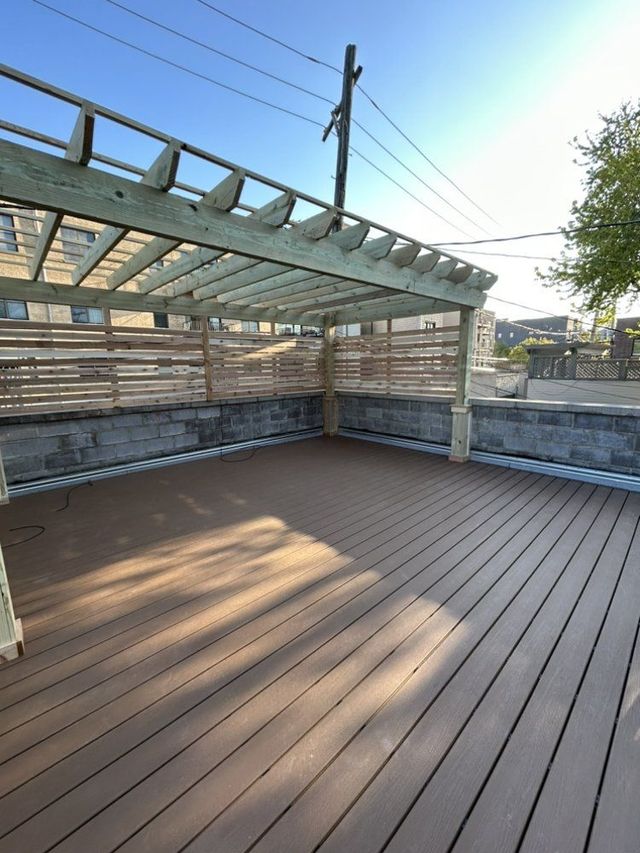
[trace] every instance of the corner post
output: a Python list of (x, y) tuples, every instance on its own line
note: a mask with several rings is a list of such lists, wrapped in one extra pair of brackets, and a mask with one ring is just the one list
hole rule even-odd
[(325, 390), (323, 400), (323, 431), (325, 436), (336, 436), (338, 429), (338, 406), (335, 394), (335, 325), (331, 316), (326, 316), (324, 322), (324, 334), (323, 351)]
[[(21, 620), (15, 618), (10, 591), (1, 548), (0, 549), (0, 664), (18, 657), (24, 653), (23, 633)], [(0, 504), (8, 503), (8, 493), (2, 460), (0, 456)]]
[(456, 376), (456, 388), (455, 403), (451, 406), (452, 418), (452, 436), (451, 453), (448, 460), (455, 462), (465, 462), (469, 460), (471, 427), (471, 413), (472, 409), (469, 398), (474, 340), (474, 309), (463, 307), (460, 311), (460, 324), (458, 354)]
[(202, 339), (203, 363), (205, 383), (205, 393), (207, 401), (213, 401), (213, 376), (210, 345), (208, 317), (203, 315), (200, 319), (200, 323)]

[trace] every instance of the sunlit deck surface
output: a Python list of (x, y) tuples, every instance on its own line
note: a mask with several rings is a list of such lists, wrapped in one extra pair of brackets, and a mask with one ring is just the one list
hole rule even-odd
[(202, 851), (482, 851), (637, 851), (640, 837), (640, 652), (636, 641), (640, 608), (640, 495), (496, 466), (450, 464), (446, 458), (345, 439), (312, 439), (231, 457), (201, 461), (96, 482), (70, 493), (59, 490), (14, 500), (1, 510), (3, 544), (34, 534), (7, 528), (42, 523), (46, 532), (31, 542), (5, 550), (17, 614), (24, 619), (27, 656), (0, 668), (1, 851), (197, 850)]

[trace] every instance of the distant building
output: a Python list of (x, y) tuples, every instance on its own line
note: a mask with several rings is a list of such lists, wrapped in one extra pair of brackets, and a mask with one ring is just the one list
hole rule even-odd
[(626, 330), (631, 329), (636, 330), (640, 332), (640, 317), (624, 317), (617, 320), (615, 325), (616, 331), (613, 336), (613, 349), (612, 354), (614, 358), (621, 358), (640, 357), (640, 336), (637, 337), (626, 334)]
[[(478, 309), (474, 312), (475, 320), (473, 367), (486, 367), (493, 366), (493, 360), (495, 340), (496, 317), (495, 312)], [(427, 328), (435, 329), (459, 324), (459, 311), (447, 312), (392, 320), (392, 331), (408, 331)], [(380, 321), (370, 324), (362, 324), (362, 334), (383, 333), (386, 329), (386, 322)]]
[(549, 337), (553, 339), (559, 339), (563, 335), (565, 340), (570, 340), (580, 332), (580, 323), (567, 315), (562, 316), (526, 318), (512, 321), (504, 320), (497, 320), (495, 326), (495, 336), (496, 342), (512, 347), (522, 343), (525, 339)]

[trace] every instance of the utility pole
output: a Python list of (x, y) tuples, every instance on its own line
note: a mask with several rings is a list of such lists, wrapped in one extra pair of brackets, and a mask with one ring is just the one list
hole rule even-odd
[[(362, 70), (361, 66), (355, 67), (356, 53), (356, 45), (348, 44), (345, 51), (345, 55), (341, 102), (331, 111), (331, 119), (324, 131), (322, 141), (326, 140), (335, 126), (338, 138), (338, 147), (336, 167), (334, 203), (337, 208), (344, 208), (345, 203), (351, 117), (353, 90)], [(333, 230), (340, 231), (342, 224), (342, 217), (339, 216)]]

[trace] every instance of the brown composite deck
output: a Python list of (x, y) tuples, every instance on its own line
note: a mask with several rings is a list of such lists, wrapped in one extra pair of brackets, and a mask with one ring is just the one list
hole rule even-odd
[(45, 534), (5, 552), (16, 608), (25, 625), (27, 656), (0, 668), (0, 851), (250, 851), (583, 851), (637, 851), (640, 837), (640, 645), (636, 641), (640, 608), (640, 494), (478, 464), (452, 465), (446, 459), (362, 442), (310, 440), (261, 450), (246, 462), (209, 460), (106, 480), (72, 492), (66, 511), (64, 490), (14, 500), (0, 511), (3, 544), (33, 533), (7, 528), (42, 523)]

